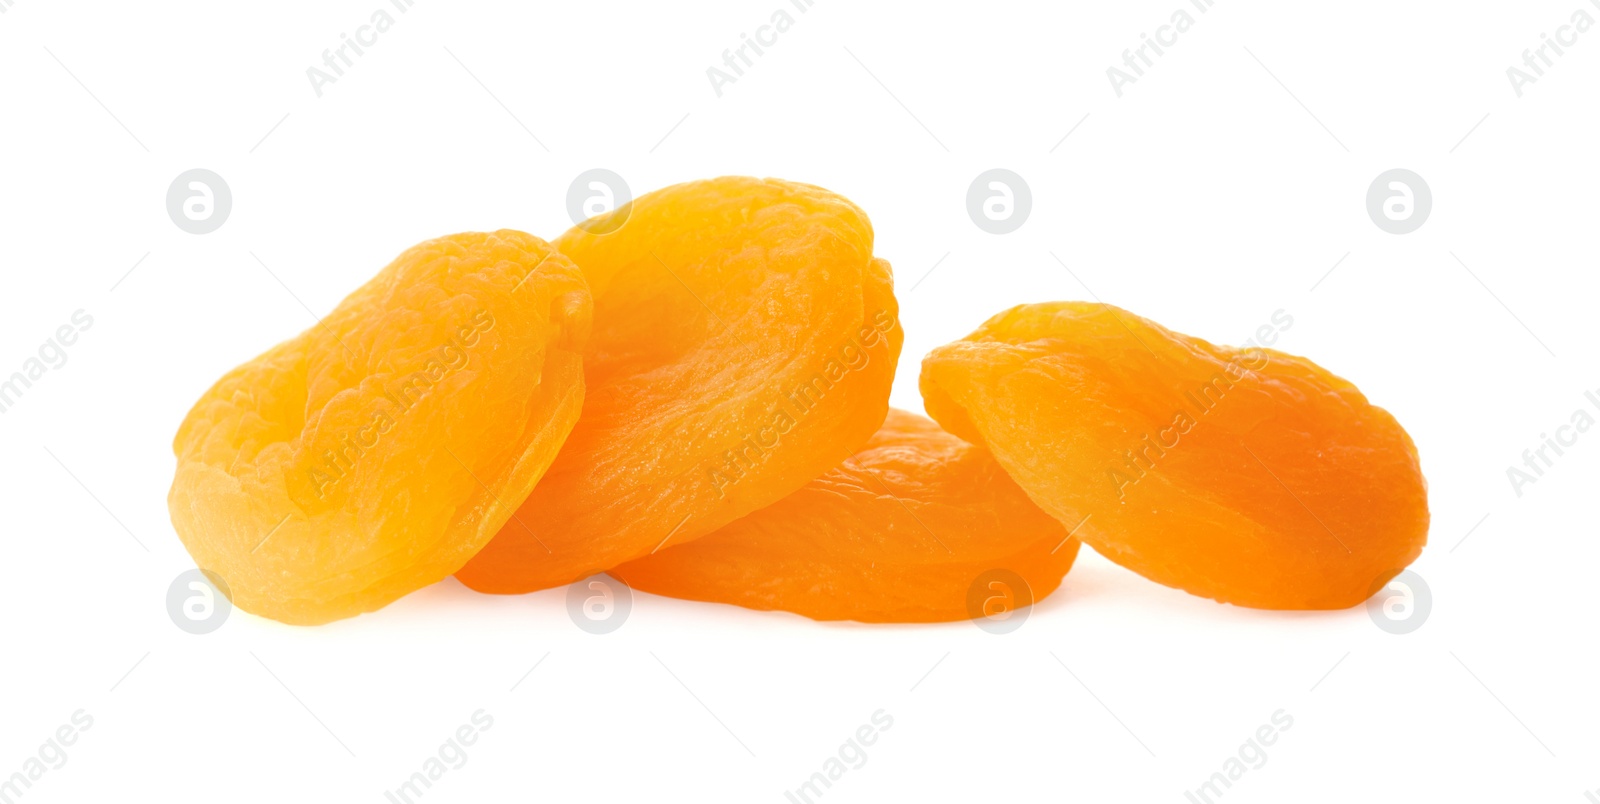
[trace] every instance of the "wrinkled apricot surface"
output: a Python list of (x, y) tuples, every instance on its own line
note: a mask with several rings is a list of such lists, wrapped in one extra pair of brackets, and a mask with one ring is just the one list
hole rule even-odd
[(578, 269), (543, 241), (518, 231), (453, 235), (408, 250), (312, 328), (226, 374), (194, 405), (173, 441), (178, 467), (168, 498), (173, 525), (199, 567), (221, 576), (240, 609), (289, 623), (321, 623), (373, 610), (456, 571), (494, 535), (541, 476), (578, 416), (584, 394), (580, 352), (592, 315), (590, 294)]
[(617, 566), (610, 573), (639, 590), (680, 598), (728, 603), (755, 609), (792, 611), (815, 619), (878, 622), (932, 622), (964, 619), (984, 613), (970, 609), (969, 592), (980, 576), (1001, 569), (1025, 580), (1025, 588), (1009, 590), (1018, 606), (1038, 600), (1057, 588), (1080, 547), (1063, 526), (1037, 507), (1007, 475), (987, 451), (952, 436), (924, 417), (892, 409), (885, 423), (860, 451), (791, 495), (699, 539)]
[(583, 269), (595, 293), (594, 332), (584, 356), (588, 391), (583, 414), (548, 473), (496, 538), (457, 575), (479, 592), (518, 593), (565, 584), (671, 544), (686, 543), (798, 490), (864, 442), (883, 421), (901, 339), (889, 265), (872, 255), (873, 233), (865, 213), (846, 200), (814, 185), (733, 177), (672, 186), (640, 197), (607, 217), (579, 224), (555, 244)]
[(951, 432), (989, 447), (1012, 477), (1044, 508), (1105, 556), (1156, 581), (1219, 601), (1270, 609), (1329, 609), (1356, 606), (1421, 553), (1429, 523), (1425, 484), (1411, 438), (1385, 410), (1372, 405), (1351, 383), (1302, 358), (1267, 349), (1232, 349), (1176, 333), (1113, 306), (1084, 303), (1021, 305), (994, 316), (965, 339), (935, 349), (924, 359), (920, 385), (928, 412)]

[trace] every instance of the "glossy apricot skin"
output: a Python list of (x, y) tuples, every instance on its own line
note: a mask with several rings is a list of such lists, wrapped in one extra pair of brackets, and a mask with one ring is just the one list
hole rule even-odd
[(549, 472), (502, 532), (456, 576), (469, 587), (487, 593), (522, 593), (569, 583), (671, 544), (687, 543), (788, 495), (838, 462), (871, 436), (883, 419), (902, 339), (888, 262), (873, 256), (873, 230), (864, 212), (843, 198), (815, 186), (777, 180), (730, 177), (677, 185), (646, 194), (607, 217), (579, 224), (555, 242), (583, 270), (595, 292), (594, 328), (584, 359), (588, 393), (583, 413)]
[(924, 417), (891, 408), (885, 424), (859, 452), (789, 496), (690, 543), (672, 547), (616, 567), (610, 573), (638, 590), (679, 598), (726, 603), (754, 609), (790, 611), (813, 619), (873, 622), (941, 622), (983, 615), (970, 604), (972, 586), (994, 570), (1010, 571), (1025, 580), (1024, 588), (1009, 590), (1015, 607), (1040, 600), (1057, 588), (1080, 547), (1063, 526), (1034, 505), (987, 451), (955, 438)]
[(1119, 308), (1080, 301), (1019, 306), (998, 314), (962, 340), (935, 349), (924, 359), (920, 383), (928, 414), (952, 432), (985, 445), (1035, 501), (1110, 559), (1158, 582), (1218, 601), (1264, 609), (1336, 609), (1358, 605), (1421, 554), (1430, 524), (1425, 482), (1413, 441), (1388, 412), (1371, 404), (1354, 385), (1306, 359), (1268, 349), (1234, 349), (1179, 334)]
[(593, 308), (582, 274), (547, 243), (523, 232), (504, 231), (447, 236), (410, 248), (311, 328), (224, 375), (194, 404), (173, 441), (177, 469), (168, 499), (173, 526), (199, 567), (218, 576), (236, 607), (289, 624), (317, 624), (373, 611), (416, 589), (448, 577), (489, 541), (546, 470), (583, 406), (581, 355)]

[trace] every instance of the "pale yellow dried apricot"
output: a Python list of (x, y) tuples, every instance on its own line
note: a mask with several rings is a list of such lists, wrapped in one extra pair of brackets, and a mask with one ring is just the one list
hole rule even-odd
[(168, 498), (173, 524), (198, 566), (221, 577), (235, 606), (288, 623), (320, 623), (371, 611), (455, 572), (496, 533), (548, 467), (580, 411), (584, 389), (580, 353), (592, 317), (591, 298), (579, 270), (541, 239), (509, 230), (486, 234), (461, 234), (425, 242), (404, 253), (315, 326), (231, 371), (208, 390), (190, 411), (173, 441), (178, 467)]

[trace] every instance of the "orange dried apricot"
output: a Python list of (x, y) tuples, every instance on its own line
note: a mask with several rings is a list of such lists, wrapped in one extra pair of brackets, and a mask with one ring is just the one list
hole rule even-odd
[(1302, 358), (1267, 349), (1214, 346), (1108, 305), (1067, 302), (1018, 306), (994, 316), (965, 339), (937, 348), (922, 361), (921, 388), (929, 415), (955, 434), (987, 446), (1018, 484), (1043, 507), (1108, 558), (1158, 582), (1223, 602), (1268, 609), (1330, 609), (1356, 606), (1421, 553), (1429, 523), (1425, 484), (1412, 440), (1388, 412), (1369, 403), (1353, 384)]
[(727, 603), (762, 610), (788, 610), (819, 620), (853, 620), (869, 622), (932, 622), (971, 618), (968, 595), (975, 581), (988, 571), (1007, 570), (1026, 580), (1012, 606), (1028, 605), (1056, 589), (1080, 547), (1061, 524), (1037, 507), (984, 449), (958, 439), (924, 417), (892, 409), (884, 424), (859, 452), (789, 496), (698, 539), (615, 567), (610, 573), (637, 589), (673, 597)]
[(168, 497), (173, 526), (199, 566), (220, 576), (239, 608), (284, 622), (312, 625), (372, 611), (455, 572), (494, 535), (542, 475), (578, 416), (584, 394), (580, 352), (592, 317), (591, 299), (580, 271), (545, 242), (524, 233), (507, 231), (455, 235), (423, 243), (405, 252), (315, 326), (229, 372), (196, 402), (173, 440), (178, 468)]
[(798, 490), (872, 435), (887, 413), (887, 396), (902, 342), (889, 265), (872, 255), (873, 231), (865, 214), (847, 200), (818, 187), (777, 180), (729, 177), (672, 186), (640, 197), (602, 219), (580, 224), (555, 242), (584, 271), (595, 293), (594, 330), (585, 354), (587, 397), (582, 416), (546, 476), (496, 538), (457, 575), (468, 587), (485, 592), (518, 593), (565, 584), (672, 543), (688, 542)]

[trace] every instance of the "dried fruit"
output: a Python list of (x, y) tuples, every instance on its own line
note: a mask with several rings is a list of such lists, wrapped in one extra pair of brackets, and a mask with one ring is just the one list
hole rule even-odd
[(984, 613), (970, 609), (969, 590), (984, 573), (1009, 569), (1027, 581), (1010, 606), (1026, 605), (1054, 591), (1074, 560), (1079, 545), (1061, 524), (1034, 505), (987, 451), (956, 438), (921, 416), (891, 409), (884, 425), (859, 452), (787, 497), (688, 544), (673, 546), (610, 571), (636, 589), (674, 597), (729, 603), (755, 609), (792, 611), (819, 620), (855, 620), (873, 622), (925, 622), (955, 620)]
[(1081, 539), (1109, 558), (1156, 581), (1220, 601), (1268, 609), (1330, 609), (1357, 605), (1419, 555), (1429, 526), (1425, 484), (1412, 440), (1387, 412), (1370, 404), (1353, 385), (1305, 359), (1270, 350), (1221, 347), (1168, 330), (1115, 307), (1084, 302), (1017, 306), (995, 316), (967, 338), (935, 349), (924, 361), (920, 385), (928, 412), (952, 433), (988, 446), (1009, 473), (1041, 507), (1080, 532)]
[(453, 235), (410, 248), (313, 328), (227, 373), (194, 405), (173, 441), (179, 466), (168, 499), (174, 527), (199, 566), (221, 576), (237, 606), (288, 623), (316, 624), (373, 610), (456, 571), (493, 536), (551, 462), (583, 403), (581, 349), (592, 315), (590, 294), (578, 269), (543, 241), (518, 231)]
[(901, 339), (889, 265), (872, 256), (873, 232), (865, 214), (846, 200), (818, 187), (781, 181), (734, 177), (676, 185), (642, 196), (607, 220), (582, 223), (557, 240), (557, 247), (582, 267), (595, 293), (594, 334), (584, 355), (588, 397), (580, 420), (548, 473), (505, 528), (457, 577), (479, 592), (517, 593), (568, 583), (672, 543), (681, 545), (784, 497), (838, 462), (882, 424)]

